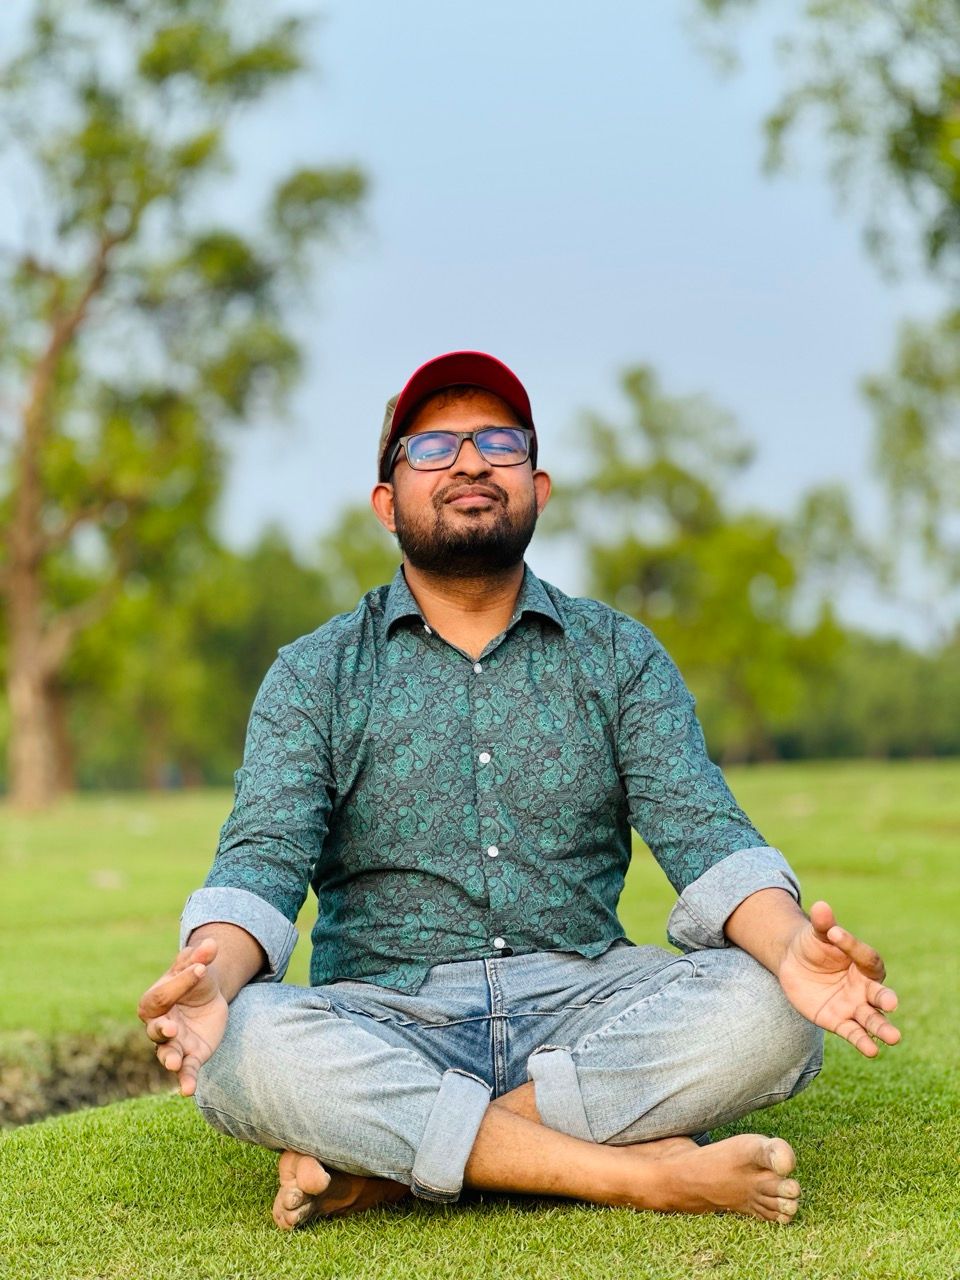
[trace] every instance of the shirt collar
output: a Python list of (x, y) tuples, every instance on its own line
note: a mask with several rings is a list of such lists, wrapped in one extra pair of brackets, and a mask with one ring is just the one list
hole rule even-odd
[[(525, 565), (524, 577), (514, 611), (507, 629), (527, 612), (537, 613), (547, 618), (563, 629), (565, 624), (540, 579)], [(401, 565), (397, 570), (388, 590), (385, 606), (384, 617), (387, 633), (391, 632), (395, 624), (408, 617), (414, 617), (424, 621), (422, 613), (408, 586)]]

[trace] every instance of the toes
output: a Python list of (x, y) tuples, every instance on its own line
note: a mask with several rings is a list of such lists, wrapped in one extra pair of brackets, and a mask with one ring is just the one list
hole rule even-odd
[(278, 1171), (279, 1180), (281, 1184), (287, 1184), (296, 1182), (296, 1171), (297, 1163), (300, 1158), (300, 1154), (291, 1150), (286, 1150), (281, 1155), (279, 1160)]
[(784, 1141), (778, 1138), (774, 1138), (767, 1141), (764, 1145), (759, 1162), (762, 1167), (768, 1168), (782, 1177), (789, 1175), (795, 1167), (796, 1159), (792, 1148)]
[(761, 1216), (770, 1221), (776, 1221), (784, 1224), (791, 1223), (795, 1218), (798, 1208), (798, 1201), (792, 1198), (780, 1197), (760, 1196), (757, 1203), (758, 1211)]
[(272, 1214), (273, 1220), (281, 1230), (291, 1230), (296, 1224), (296, 1219), (294, 1215), (285, 1210), (283, 1206), (279, 1203), (279, 1196), (273, 1205)]
[(793, 1179), (781, 1179), (774, 1177), (764, 1178), (757, 1183), (757, 1190), (760, 1195), (771, 1198), (786, 1198), (796, 1200), (802, 1195), (800, 1184)]
[(317, 1160), (310, 1156), (303, 1155), (298, 1158), (295, 1170), (295, 1181), (298, 1188), (308, 1195), (315, 1196), (320, 1194), (327, 1190), (331, 1182), (331, 1176)]

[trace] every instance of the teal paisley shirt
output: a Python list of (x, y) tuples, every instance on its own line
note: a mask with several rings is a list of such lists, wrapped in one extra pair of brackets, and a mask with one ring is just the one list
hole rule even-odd
[(674, 663), (648, 627), (594, 600), (571, 598), (526, 570), (511, 624), (474, 660), (430, 630), (400, 570), (391, 584), (368, 593), (356, 608), (281, 649), (254, 702), (234, 803), (205, 886), (190, 898), (183, 919), (184, 937), (199, 924), (219, 919), (242, 925), (260, 941), (269, 959), (263, 978), (281, 977), (297, 934), (292, 926), (311, 886), (318, 899), (311, 968), (313, 985), (350, 977), (413, 992), (436, 963), (544, 950), (598, 955), (624, 934), (616, 909), (631, 854), (631, 827), (639, 833), (681, 897), (669, 922), (672, 939), (684, 948), (724, 944), (722, 921), (747, 894), (764, 887), (798, 888), (781, 854), (770, 848), (737, 804), (718, 767), (709, 760), (692, 699)]

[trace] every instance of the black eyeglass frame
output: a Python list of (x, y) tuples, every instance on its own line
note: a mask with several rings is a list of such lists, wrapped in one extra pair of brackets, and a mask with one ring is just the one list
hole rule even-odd
[[(383, 479), (388, 480), (402, 450), (411, 469), (421, 471), (438, 470), (446, 470), (455, 465), (465, 440), (470, 440), (482, 458), (492, 466), (503, 467), (523, 465), (526, 461), (532, 461), (536, 466), (536, 443), (534, 430), (515, 424), (490, 424), (471, 431), (458, 432), (439, 428), (434, 431), (407, 434), (396, 438), (384, 466)], [(411, 462), (405, 444), (411, 439), (427, 435), (443, 435), (456, 437), (458, 441), (456, 452), (450, 462), (441, 467), (430, 467), (418, 466)], [(496, 462), (486, 457), (476, 439), (477, 436), (486, 432), (508, 430), (520, 432), (526, 441), (526, 456), (515, 462)]]

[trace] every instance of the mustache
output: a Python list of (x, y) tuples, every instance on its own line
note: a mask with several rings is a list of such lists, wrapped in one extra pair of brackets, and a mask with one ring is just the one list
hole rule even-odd
[(475, 483), (453, 482), (433, 494), (432, 505), (439, 512), (449, 499), (456, 496), (460, 491), (479, 490), (492, 496), (506, 506), (508, 500), (507, 491), (497, 484), (489, 482)]

